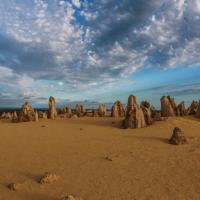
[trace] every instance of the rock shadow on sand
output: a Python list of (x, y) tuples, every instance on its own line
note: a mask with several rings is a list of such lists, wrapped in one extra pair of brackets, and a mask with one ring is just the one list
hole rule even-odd
[(22, 172), (21, 174), (30, 180), (35, 182), (38, 183), (39, 183), (40, 180), (43, 175), (43, 173), (40, 174), (38, 173), (39, 174), (27, 172)]

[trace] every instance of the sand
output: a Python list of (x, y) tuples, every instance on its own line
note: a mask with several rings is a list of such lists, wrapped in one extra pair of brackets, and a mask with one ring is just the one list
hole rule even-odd
[[(162, 200), (200, 200), (200, 120), (189, 118), (170, 118), (166, 121), (161, 122), (157, 122), (151, 127), (134, 130), (128, 130), (120, 129), (121, 119), (103, 118), (86, 118), (72, 119), (44, 120), (37, 123), (19, 123), (15, 124), (0, 122), (0, 200), (58, 200), (69, 194), (80, 197), (84, 200)], [(185, 145), (175, 146), (168, 143), (170, 137), (175, 126), (182, 128), (186, 136), (190, 138), (190, 143)], [(56, 182), (46, 185), (37, 183), (45, 172), (51, 172), (57, 174), (60, 178)], [(16, 191), (9, 190), (7, 185), (13, 182), (21, 185)]]

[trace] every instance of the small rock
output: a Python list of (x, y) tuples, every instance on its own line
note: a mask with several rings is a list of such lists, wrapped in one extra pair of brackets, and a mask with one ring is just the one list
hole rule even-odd
[(17, 183), (10, 183), (8, 186), (9, 189), (14, 191), (18, 190), (21, 186), (21, 184)]
[(170, 143), (171, 144), (178, 145), (187, 143), (187, 140), (182, 131), (180, 128), (176, 127), (175, 129), (174, 127), (173, 133), (169, 141)]
[(71, 119), (78, 119), (78, 116), (75, 114), (71, 116)]
[(40, 180), (39, 183), (42, 184), (51, 184), (57, 181), (59, 177), (55, 174), (48, 172), (46, 172)]
[(69, 195), (61, 199), (64, 200), (82, 200), (82, 198), (78, 198), (73, 196), (74, 195)]
[(108, 156), (107, 157), (106, 155), (105, 160), (109, 161), (113, 161), (113, 159)]

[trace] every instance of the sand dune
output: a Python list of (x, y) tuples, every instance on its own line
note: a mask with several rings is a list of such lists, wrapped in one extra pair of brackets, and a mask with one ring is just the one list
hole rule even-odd
[[(200, 120), (189, 117), (182, 118), (178, 117), (170, 118), (166, 121), (158, 122), (147, 128), (126, 130), (120, 128), (121, 124), (121, 119), (108, 118), (85, 118), (73, 119), (42, 120), (37, 123), (32, 122), (28, 123), (10, 123), (0, 122), (0, 200), (58, 200), (67, 195), (70, 194), (80, 197), (84, 200), (113, 200), (156, 199), (183, 200), (200, 199), (200, 136)], [(178, 146), (169, 144), (168, 141), (175, 126), (181, 127), (186, 135), (190, 140), (189, 144)], [(60, 178), (54, 183), (46, 185), (42, 185), (38, 183), (42, 175), (48, 171), (57, 174)], [(7, 186), (12, 182), (19, 183), (20, 187), (15, 191), (9, 190)]]

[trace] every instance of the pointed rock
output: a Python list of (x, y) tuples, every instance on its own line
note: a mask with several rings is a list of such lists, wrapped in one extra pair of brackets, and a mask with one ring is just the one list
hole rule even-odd
[(106, 106), (104, 104), (100, 104), (98, 110), (98, 115), (101, 117), (106, 116), (107, 110), (106, 111)]
[(152, 113), (150, 103), (146, 101), (142, 101), (144, 102), (141, 102), (141, 107), (143, 111), (146, 125), (152, 125), (153, 121), (152, 117)]
[(38, 113), (39, 112), (35, 111), (35, 122), (38, 122), (39, 120)]
[(93, 108), (92, 111), (92, 116), (94, 117), (98, 117), (99, 115), (98, 114), (98, 110)]
[(16, 111), (15, 111), (12, 116), (12, 122), (15, 123), (19, 121), (18, 119), (18, 115), (17, 115)]
[(200, 99), (199, 102), (198, 108), (196, 113), (196, 117), (200, 118)]
[(85, 110), (83, 105), (77, 104), (75, 110), (77, 116), (79, 117), (84, 115), (85, 114)]
[(178, 145), (187, 143), (187, 140), (182, 131), (180, 128), (176, 127), (175, 129), (174, 127), (173, 133), (169, 141), (170, 143), (171, 144)]
[(160, 101), (161, 101), (161, 113), (162, 117), (167, 117), (176, 116), (176, 105), (174, 99), (169, 96), (165, 97), (167, 96), (163, 96)]
[(186, 115), (186, 110), (184, 101), (182, 101), (177, 107), (177, 116), (182, 116)]
[(57, 116), (56, 104), (55, 99), (54, 97), (50, 96), (49, 101), (49, 118), (51, 119), (55, 119)]
[(32, 106), (27, 102), (25, 102), (22, 106), (22, 107), (19, 113), (19, 122), (26, 122), (35, 121), (35, 112)]
[(127, 111), (125, 119), (123, 123), (124, 128), (133, 128), (131, 129), (146, 127), (146, 124), (143, 111), (141, 107), (137, 104), (135, 95), (134, 97), (133, 95), (129, 96), (128, 102)]
[(51, 184), (57, 181), (59, 178), (57, 175), (49, 172), (46, 172), (41, 178), (39, 181), (40, 184)]
[(200, 102), (196, 101), (193, 100), (191, 105), (190, 106), (187, 110), (187, 114), (190, 115), (196, 115), (198, 109), (199, 103)]
[(123, 104), (119, 101), (117, 101), (113, 104), (111, 112), (111, 117), (119, 118), (120, 117), (124, 117), (125, 115), (125, 110)]
[(69, 107), (65, 107), (64, 109), (64, 113), (67, 114), (71, 115), (72, 113), (71, 108)]

